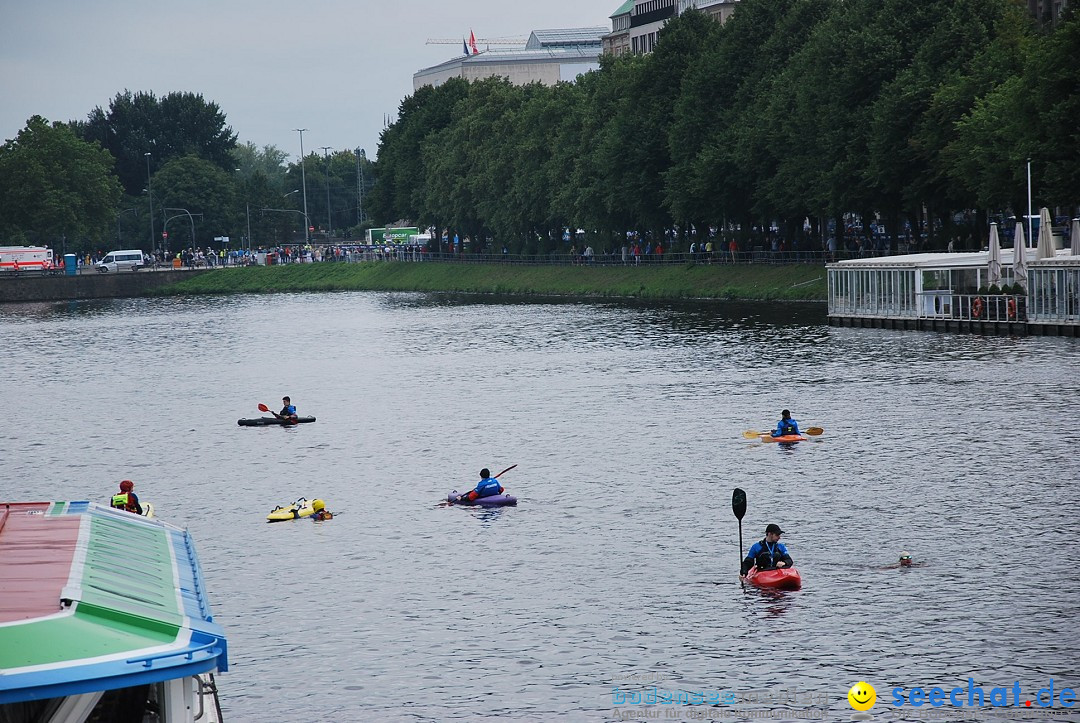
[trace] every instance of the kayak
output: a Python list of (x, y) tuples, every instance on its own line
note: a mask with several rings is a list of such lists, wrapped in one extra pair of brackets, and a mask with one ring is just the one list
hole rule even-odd
[(807, 438), (801, 435), (797, 435), (793, 434), (774, 437), (770, 434), (763, 434), (761, 437), (761, 441), (767, 443), (773, 442), (784, 443), (794, 443), (802, 441), (807, 441)]
[(303, 518), (313, 515), (315, 511), (312, 506), (312, 502), (303, 497), (296, 501), (296, 502), (286, 506), (277, 506), (267, 515), (267, 522), (274, 522), (291, 520)]
[(505, 493), (483, 497), (475, 500), (455, 502), (460, 493), (456, 490), (452, 490), (447, 497), (447, 502), (467, 506), (480, 506), (484, 507), (505, 506), (517, 506), (517, 498)]
[[(243, 426), (257, 426), (280, 425), (292, 424), (286, 420), (273, 417), (259, 417), (261, 418), (243, 419), (238, 419), (238, 425)], [(299, 416), (296, 423), (311, 423), (316, 421), (315, 416)]]
[(759, 571), (755, 565), (748, 572), (744, 579), (758, 587), (785, 590), (799, 590), (801, 586), (801, 577), (796, 567)]

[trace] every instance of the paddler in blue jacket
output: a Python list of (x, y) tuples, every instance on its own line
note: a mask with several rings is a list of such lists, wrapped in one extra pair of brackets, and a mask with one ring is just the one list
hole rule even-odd
[(790, 410), (784, 409), (782, 412), (782, 419), (778, 422), (776, 430), (771, 433), (771, 437), (777, 437), (789, 435), (800, 435), (800, 432), (797, 421), (791, 418)]
[(503, 493), (504, 489), (498, 481), (498, 479), (490, 476), (490, 472), (488, 468), (483, 468), (480, 472), (480, 481), (474, 489), (467, 493), (459, 496), (456, 501), (461, 502), (473, 501), (480, 498), (491, 496)]
[(789, 567), (793, 567), (793, 562), (785, 547), (779, 540), (784, 531), (776, 524), (769, 524), (766, 529), (765, 539), (755, 543), (749, 550), (741, 566), (741, 575), (746, 575), (750, 568), (756, 565), (759, 570), (768, 570)]
[(283, 419), (293, 424), (297, 424), (298, 418), (295, 405), (292, 405), (290, 397), (286, 396), (282, 398), (283, 406), (282, 410), (275, 415), (280, 419)]

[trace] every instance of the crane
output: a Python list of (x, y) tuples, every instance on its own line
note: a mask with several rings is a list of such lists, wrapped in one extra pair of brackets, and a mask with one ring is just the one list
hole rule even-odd
[[(495, 45), (522, 45), (526, 44), (527, 40), (519, 38), (475, 38), (476, 44)], [(463, 39), (468, 42), (467, 38), (458, 39), (428, 38), (425, 44), (457, 44), (461, 43)]]

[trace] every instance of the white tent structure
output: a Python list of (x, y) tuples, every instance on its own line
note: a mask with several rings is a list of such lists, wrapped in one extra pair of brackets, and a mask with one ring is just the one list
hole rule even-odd
[(1036, 260), (1047, 259), (1052, 259), (1055, 255), (1055, 247), (1052, 234), (1052, 230), (1050, 214), (1048, 208), (1044, 207), (1040, 209), (1040, 225), (1036, 250)]
[(1014, 238), (1013, 261), (1013, 273), (1014, 281), (1020, 284), (1026, 291), (1028, 278), (1026, 260), (1026, 240), (1024, 234), (1023, 221), (1017, 221)]
[(989, 235), (988, 254), (988, 272), (987, 281), (988, 285), (996, 284), (1000, 284), (1001, 278), (1001, 251), (997, 223), (991, 223)]

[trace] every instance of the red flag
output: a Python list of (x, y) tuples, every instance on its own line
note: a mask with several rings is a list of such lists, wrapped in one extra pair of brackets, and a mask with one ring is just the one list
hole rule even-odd
[(473, 54), (478, 54), (479, 52), (478, 48), (477, 48), (475, 36), (471, 28), (470, 33), (469, 45), (471, 49)]

